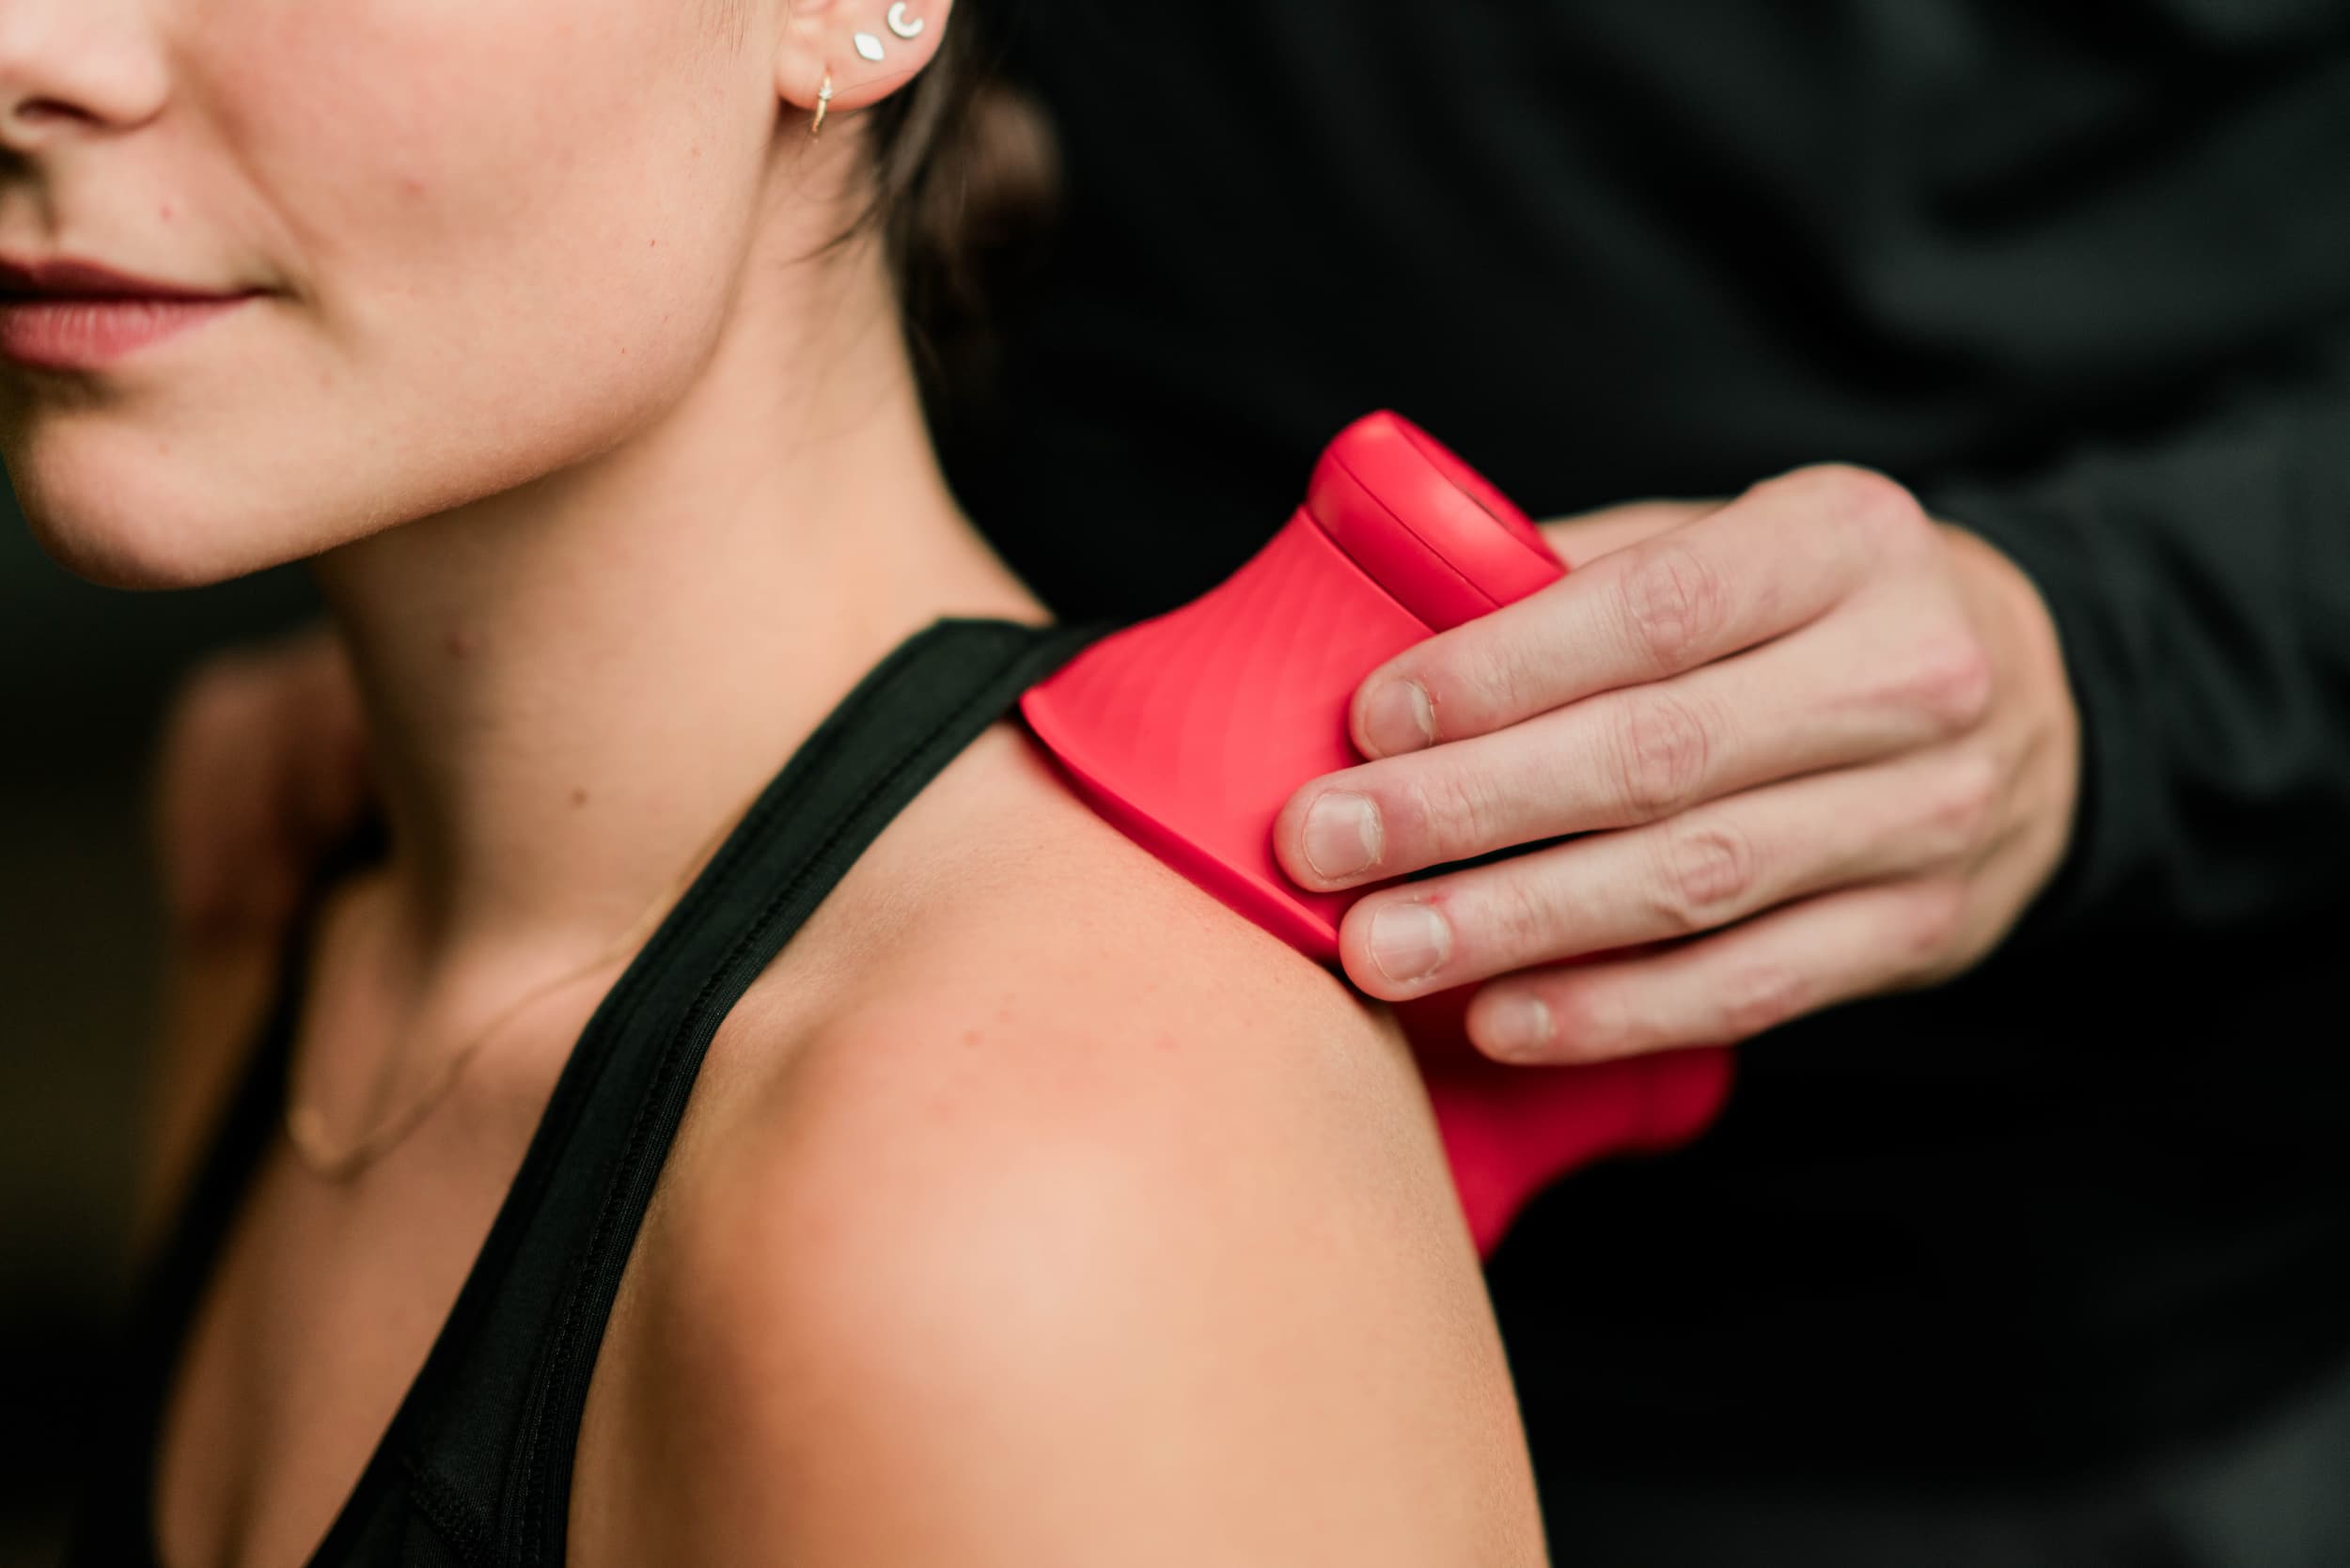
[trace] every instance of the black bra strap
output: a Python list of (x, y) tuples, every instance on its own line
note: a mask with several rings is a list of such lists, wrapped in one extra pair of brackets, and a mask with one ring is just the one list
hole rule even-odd
[[(493, 1562), (550, 1565), (562, 1561), (572, 1459), (587, 1390), (622, 1271), (707, 1048), (729, 1010), (883, 829), (972, 740), (1009, 712), (1021, 693), (1105, 630), (1101, 624), (1041, 629), (1005, 621), (947, 619), (916, 635), (872, 670), (817, 729), (760, 797), (597, 1011), (565, 1071), (482, 1255), (368, 1479), (398, 1451), (415, 1497), (438, 1497), (443, 1533), (474, 1540)], [(484, 1477), (504, 1474), (500, 1495), (478, 1495)], [(501, 1443), (504, 1463), (482, 1450)], [(331, 1534), (321, 1560), (335, 1560)]]

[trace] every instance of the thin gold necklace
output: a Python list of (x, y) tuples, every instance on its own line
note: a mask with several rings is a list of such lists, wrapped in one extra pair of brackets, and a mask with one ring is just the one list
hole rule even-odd
[(594, 973), (649, 935), (766, 786), (762, 786), (724, 819), (717, 830), (697, 848), (685, 866), (621, 935), (583, 964), (526, 990), (448, 1056), (427, 1080), (421, 1092), (349, 1140), (337, 1142), (317, 1108), (298, 1097), (290, 1070), (283, 1121), (288, 1138), (300, 1162), (314, 1173), (337, 1184), (350, 1181), (383, 1157), (416, 1129), (452, 1090), (467, 1065), (496, 1033), (534, 1003)]

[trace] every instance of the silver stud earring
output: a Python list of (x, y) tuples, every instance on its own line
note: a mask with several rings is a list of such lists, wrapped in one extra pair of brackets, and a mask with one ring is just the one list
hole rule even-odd
[(869, 33), (857, 32), (853, 35), (853, 42), (857, 54), (868, 61), (880, 62), (884, 57), (884, 48), (878, 38)]
[(908, 20), (905, 14), (908, 8), (905, 0), (898, 0), (889, 8), (886, 17), (886, 24), (890, 31), (901, 39), (913, 39), (922, 32), (927, 24), (924, 19)]

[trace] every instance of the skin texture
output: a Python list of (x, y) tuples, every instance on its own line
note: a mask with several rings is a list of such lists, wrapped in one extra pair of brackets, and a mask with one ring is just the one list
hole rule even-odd
[[(384, 1121), (471, 1041), (480, 1051), (415, 1129), (352, 1180), (321, 1180), (277, 1144), (267, 1150), (182, 1346), (165, 1411), (156, 1500), (163, 1560), (191, 1568), (302, 1561), (335, 1514), (439, 1329), (581, 1027), (623, 962), (609, 952), (870, 666), (939, 615), (1043, 616), (956, 510), (932, 460), (882, 259), (870, 243), (825, 252), (863, 194), (857, 111), (908, 80), (952, 22), (945, 0), (870, 67), (849, 46), (886, 8), (836, 0), (670, 6), (614, 0), (24, 0), (0, 8), (0, 256), (70, 257), (184, 286), (258, 290), (238, 309), (92, 371), (0, 370), (0, 447), (39, 539), (61, 561), (105, 582), (169, 588), (307, 557), (334, 611), (337, 634), (198, 680), (169, 745), (165, 836), (198, 834), (227, 778), (285, 781), (226, 842), (256, 857), (224, 870), (268, 917), (184, 927), (156, 1099), (158, 1213), (247, 1043), (296, 876), (367, 784), (389, 825), (390, 855), (326, 897), (293, 1051), (294, 1095), (345, 1139)], [(1162, 870), (1082, 808), (1010, 726), (991, 730), (897, 821), (726, 1022), (639, 1245), (592, 1383), (571, 1519), (570, 1560), (603, 1562), (1533, 1562), (1543, 1556), (1537, 1508), (1500, 1347), (1417, 1080), (1387, 1017)], [(821, 143), (805, 127), (825, 69), (838, 88)], [(226, 732), (275, 747), (225, 758), (204, 737)]]
[[(697, 1105), (627, 1278), (580, 1445), (581, 1523), (617, 1563), (671, 1560), (759, 1563), (1300, 1562), (1326, 1558), (1402, 1564), (1541, 1561), (1539, 1525), (1505, 1367), (1409, 1057), (1390, 1021), (1368, 1017), (1335, 978), (1226, 912), (1068, 797), (1023, 734), (995, 730), (896, 825), (805, 935), (817, 940), (749, 999), (707, 1069), (728, 1090)], [(789, 1055), (749, 1045), (795, 1011), (854, 954), (854, 968), (817, 1031)]]
[(2018, 568), (1980, 538), (1933, 520), (1889, 478), (1830, 464), (1773, 478), (1729, 503), (1642, 503), (1546, 527), (1553, 547), (1576, 569), (1553, 587), (1402, 653), (1361, 682), (1350, 719), (1365, 764), (1307, 784), (1286, 805), (1275, 831), (1280, 863), (1305, 886), (1344, 887), (1568, 834), (1570, 841), (1361, 899), (1340, 931), (1346, 973), (1369, 994), (1392, 1001), (1488, 979), (1467, 1012), (1471, 1038), (1491, 1056), (1532, 1063), (1594, 1061), (1678, 1046), (1737, 1043), (1803, 1014), (1868, 994), (1937, 983), (1980, 962), (2013, 927), (2061, 861), (2079, 789), (2079, 721), (2046, 607)]

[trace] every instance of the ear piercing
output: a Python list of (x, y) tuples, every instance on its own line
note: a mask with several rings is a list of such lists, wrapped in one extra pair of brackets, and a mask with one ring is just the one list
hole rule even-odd
[[(901, 39), (912, 39), (919, 36), (927, 26), (926, 19), (909, 19), (906, 14), (908, 8), (905, 0), (897, 0), (888, 9), (885, 20), (888, 30)], [(878, 63), (884, 59), (884, 45), (875, 35), (860, 31), (853, 34), (853, 42), (857, 54), (867, 61)]]
[[(885, 23), (890, 32), (900, 39), (910, 40), (919, 36), (927, 27), (927, 19), (908, 18), (908, 0), (895, 0), (886, 13)], [(885, 49), (880, 38), (859, 30), (852, 35), (852, 41), (856, 54), (868, 62), (880, 63), (885, 57)], [(820, 135), (833, 90), (828, 71), (819, 94), (817, 109), (810, 127), (810, 136)]]
[(817, 99), (817, 105), (809, 129), (809, 134), (812, 139), (821, 137), (821, 133), (834, 92), (834, 86), (828, 69), (824, 73)]

